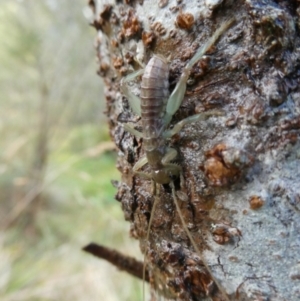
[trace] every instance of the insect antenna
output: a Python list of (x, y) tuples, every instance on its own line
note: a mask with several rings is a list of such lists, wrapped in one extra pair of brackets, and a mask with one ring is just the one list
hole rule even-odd
[[(159, 192), (156, 191), (159, 190), (157, 186), (159, 186), (154, 182), (153, 181), (154, 195), (154, 200), (152, 208), (150, 213), (150, 217), (147, 230), (146, 239), (146, 243), (148, 243), (150, 234), (151, 227), (154, 216), (159, 199), (158, 196)], [(147, 245), (144, 254), (143, 273), (143, 285), (142, 289), (143, 297), (143, 301), (145, 301), (145, 284), (146, 266), (146, 261), (147, 249)]]
[(180, 208), (177, 200), (174, 182), (173, 181), (169, 183), (172, 190), (172, 194), (174, 202), (184, 230), (188, 237), (196, 252), (200, 258), (203, 264), (207, 270), (210, 274), (214, 282), (224, 297), (225, 297), (226, 301), (229, 301), (229, 299), (227, 295), (221, 286), (215, 278), (214, 278), (211, 270), (205, 261), (206, 260), (203, 260), (200, 250), (197, 245), (190, 232), (184, 220), (184, 218), (182, 212)]

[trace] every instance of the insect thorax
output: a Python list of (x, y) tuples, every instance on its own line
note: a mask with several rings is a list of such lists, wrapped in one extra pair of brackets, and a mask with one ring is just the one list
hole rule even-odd
[(148, 160), (148, 163), (151, 168), (151, 177), (154, 182), (158, 184), (167, 184), (171, 182), (172, 181), (172, 177), (177, 176), (178, 176), (177, 172), (166, 167), (163, 163), (163, 157), (165, 156), (166, 152), (166, 147), (165, 145), (161, 145), (161, 146), (151, 151), (146, 151), (146, 155)]

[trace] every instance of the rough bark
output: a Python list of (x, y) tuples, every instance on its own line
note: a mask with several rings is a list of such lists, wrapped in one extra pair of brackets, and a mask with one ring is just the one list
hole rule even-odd
[[(299, 25), (300, 3), (296, 1), (249, 0), (245, 1), (222, 0), (188, 1), (91, 1), (88, 2), (94, 13), (93, 24), (97, 30), (96, 48), (99, 60), (99, 73), (104, 79), (106, 87), (107, 113), (111, 136), (118, 149), (118, 168), (122, 175), (116, 198), (122, 206), (126, 220), (131, 223), (131, 235), (139, 240), (142, 252), (147, 254), (146, 259), (151, 276), (151, 286), (168, 298), (179, 300), (224, 300), (224, 291), (230, 300), (300, 300), (300, 189), (299, 185), (300, 171), (299, 134), (300, 130), (299, 51)], [(170, 187), (166, 184), (160, 191), (160, 201), (156, 210), (149, 241), (145, 241), (149, 218), (154, 199), (149, 181), (132, 174), (132, 167), (143, 154), (143, 141), (124, 131), (121, 123), (132, 122), (140, 130), (140, 119), (132, 113), (125, 98), (120, 94), (120, 78), (139, 68), (134, 57), (146, 64), (153, 53), (162, 55), (170, 60), (170, 86), (174, 88), (183, 67), (196, 51), (224, 21), (233, 16), (237, 20), (202, 60), (193, 68), (186, 94), (180, 108), (173, 118), (171, 126), (187, 116), (212, 109), (222, 110), (225, 114), (187, 126), (169, 142), (179, 153), (178, 163), (182, 166), (185, 186), (176, 183), (176, 189), (188, 195), (188, 201), (180, 201), (180, 206), (187, 224), (202, 254), (195, 252), (182, 226), (172, 198)], [(138, 95), (140, 78), (131, 85), (132, 91)], [(202, 263), (203, 259), (209, 267), (209, 272)]]

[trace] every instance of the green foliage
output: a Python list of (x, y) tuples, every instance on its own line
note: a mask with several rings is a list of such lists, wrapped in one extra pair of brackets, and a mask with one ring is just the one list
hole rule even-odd
[[(127, 239), (129, 230), (118, 202), (114, 200), (115, 189), (111, 183), (112, 178), (118, 180), (120, 176), (115, 167), (115, 153), (105, 149), (97, 155), (90, 156), (88, 150), (102, 145), (109, 137), (102, 112), (105, 108), (101, 81), (95, 74), (94, 50), (92, 46), (95, 33), (89, 27), (81, 12), (87, 1), (25, 0), (5, 0), (0, 2), (0, 38), (2, 42), (0, 49), (0, 136), (0, 225), (2, 229), (0, 233), (0, 299), (5, 301), (48, 300), (138, 300), (136, 293), (141, 287), (129, 277), (120, 274), (110, 265), (82, 252), (81, 248), (92, 240), (119, 249), (133, 256), (139, 253), (136, 243)], [(40, 175), (42, 203), (36, 206), (32, 199), (14, 220), (14, 210), (20, 208), (36, 184), (34, 176), (36, 172)], [(12, 220), (12, 226), (3, 231), (5, 223)], [(122, 277), (122, 281), (116, 281), (117, 277)]]
[[(58, 185), (70, 193), (75, 190), (79, 190), (84, 197), (92, 197), (104, 201), (112, 199), (115, 192), (115, 189), (110, 182), (110, 179), (116, 179), (120, 177), (115, 168), (115, 154), (109, 153), (98, 158), (90, 159), (91, 158), (72, 157), (76, 162), (67, 169), (67, 170), (56, 179), (55, 184)], [(70, 158), (67, 153), (63, 153), (52, 160), (53, 163), (60, 164), (64, 164), (66, 158)]]
[(92, 124), (86, 124), (84, 125), (83, 125), (79, 128), (75, 128), (70, 131), (68, 138), (64, 143), (64, 147), (70, 151), (77, 152), (81, 152), (85, 150), (90, 147), (92, 147), (96, 145), (101, 141), (109, 141), (110, 139), (108, 133), (108, 131), (106, 125), (98, 127), (94, 127), (96, 126)]

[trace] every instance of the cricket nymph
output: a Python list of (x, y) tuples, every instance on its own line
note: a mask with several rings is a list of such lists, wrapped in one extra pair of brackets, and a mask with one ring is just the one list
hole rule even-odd
[[(161, 184), (169, 184), (172, 190), (172, 196), (183, 227), (196, 252), (202, 258), (201, 253), (187, 226), (178, 203), (174, 182), (175, 178), (180, 177), (180, 187), (184, 185), (183, 175), (181, 166), (172, 162), (177, 158), (177, 151), (168, 145), (168, 139), (178, 133), (185, 125), (199, 121), (204, 120), (210, 116), (220, 115), (220, 111), (212, 111), (194, 115), (184, 119), (177, 123), (171, 129), (167, 129), (173, 116), (179, 108), (185, 95), (186, 88), (186, 84), (194, 64), (199, 61), (206, 52), (217, 40), (221, 35), (232, 24), (233, 18), (224, 23), (216, 31), (208, 41), (200, 48), (182, 70), (182, 73), (171, 95), (169, 95), (169, 70), (168, 65), (165, 59), (159, 56), (153, 56), (144, 69), (133, 73), (122, 79), (121, 84), (121, 90), (123, 94), (127, 99), (133, 112), (140, 116), (142, 120), (142, 132), (137, 131), (132, 125), (126, 124), (123, 125), (124, 129), (137, 137), (143, 138), (143, 143), (144, 155), (137, 161), (133, 167), (133, 173), (141, 177), (151, 180), (153, 185), (153, 192), (155, 199), (153, 203), (147, 231), (146, 239), (147, 243), (149, 239), (151, 226), (156, 206), (159, 200), (157, 192)], [(126, 83), (143, 74), (142, 78), (140, 98), (131, 92)], [(208, 265), (202, 260), (205, 267), (211, 276), (212, 281), (218, 288), (225, 300), (229, 300), (223, 289), (214, 278)], [(148, 163), (150, 171), (139, 171)], [(144, 264), (143, 275), (145, 275), (145, 269), (147, 252), (146, 250)]]

